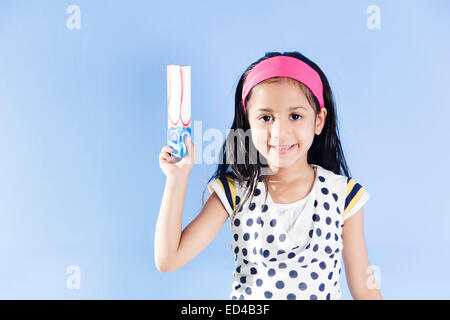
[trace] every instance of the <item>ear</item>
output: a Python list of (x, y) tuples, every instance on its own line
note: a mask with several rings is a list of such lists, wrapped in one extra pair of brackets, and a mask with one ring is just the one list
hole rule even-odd
[(315, 134), (320, 135), (325, 124), (327, 113), (327, 112), (326, 108), (321, 108), (320, 112), (317, 114), (316, 119), (315, 130)]

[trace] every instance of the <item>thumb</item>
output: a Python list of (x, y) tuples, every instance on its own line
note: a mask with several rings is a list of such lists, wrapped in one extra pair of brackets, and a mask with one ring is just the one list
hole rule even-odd
[(191, 156), (194, 151), (194, 144), (192, 143), (191, 136), (189, 135), (187, 136), (186, 136), (185, 140), (189, 156), (190, 154)]

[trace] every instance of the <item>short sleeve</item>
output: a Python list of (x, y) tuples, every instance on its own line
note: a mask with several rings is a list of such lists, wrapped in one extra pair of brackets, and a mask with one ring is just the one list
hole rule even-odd
[(346, 194), (345, 207), (343, 217), (344, 221), (350, 217), (358, 211), (370, 198), (370, 194), (358, 183), (352, 178), (347, 178), (347, 189)]
[(215, 191), (225, 208), (229, 215), (232, 216), (236, 207), (236, 190), (234, 180), (233, 178), (227, 176), (225, 177), (220, 177), (208, 183), (207, 187), (210, 193)]

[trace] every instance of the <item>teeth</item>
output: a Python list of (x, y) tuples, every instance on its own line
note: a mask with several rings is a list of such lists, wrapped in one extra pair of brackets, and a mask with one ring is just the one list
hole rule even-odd
[(275, 146), (271, 145), (272, 147), (278, 150), (286, 150), (292, 147), (293, 145), (283, 147)]

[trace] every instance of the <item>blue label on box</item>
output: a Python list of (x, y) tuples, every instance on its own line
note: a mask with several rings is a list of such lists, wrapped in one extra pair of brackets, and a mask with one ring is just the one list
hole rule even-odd
[(185, 141), (185, 140), (188, 135), (191, 136), (191, 128), (189, 127), (170, 127), (168, 130), (168, 144), (173, 150), (174, 151), (170, 154), (174, 157), (178, 157), (181, 158), (187, 155), (187, 147)]

